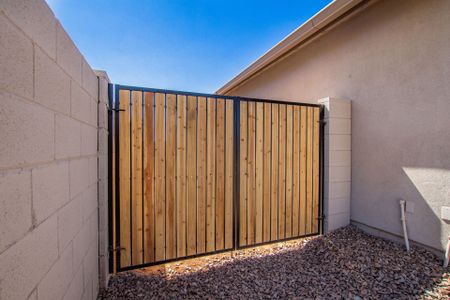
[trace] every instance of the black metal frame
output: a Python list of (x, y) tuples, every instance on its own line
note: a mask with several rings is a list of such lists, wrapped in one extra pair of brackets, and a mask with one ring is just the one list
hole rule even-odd
[[(109, 102), (109, 117), (108, 121), (109, 133), (108, 141), (109, 157), (108, 169), (109, 179), (108, 187), (109, 189), (109, 205), (108, 209), (109, 231), (109, 247), (110, 251), (109, 262), (109, 272), (116, 272), (124, 271), (166, 263), (209, 255), (227, 252), (233, 250), (248, 248), (323, 234), (323, 224), (324, 220), (323, 209), (324, 142), (324, 105), (307, 103), (255, 98), (188, 92), (173, 90), (151, 88), (123, 85), (117, 85), (109, 84), (108, 90)], [(120, 266), (121, 257), (120, 236), (120, 209), (119, 160), (120, 154), (119, 127), (120, 121), (119, 114), (114, 114), (120, 112), (119, 95), (120, 90), (160, 93), (211, 98), (229, 100), (233, 100), (233, 128), (234, 138), (233, 153), (234, 157), (233, 170), (234, 177), (233, 188), (233, 246), (232, 248), (198, 254), (171, 259), (125, 267)], [(240, 105), (241, 101), (247, 101), (280, 104), (284, 104), (309, 107), (316, 107), (320, 108), (319, 166), (319, 210), (318, 215), (319, 225), (319, 229), (317, 233), (281, 239), (243, 246), (239, 246), (239, 222), (240, 152), (240, 132), (239, 128), (240, 118)], [(115, 231), (117, 244), (113, 245), (113, 230), (112, 226), (114, 217), (116, 221), (116, 226)], [(115, 159), (115, 183), (112, 182), (112, 160)], [(113, 270), (113, 264), (114, 254), (116, 259), (116, 270)], [(115, 200), (115, 216), (113, 217), (112, 204)], [(115, 186), (115, 199), (112, 198), (113, 183)], [(113, 151), (113, 144), (115, 147), (115, 156), (112, 155)]]

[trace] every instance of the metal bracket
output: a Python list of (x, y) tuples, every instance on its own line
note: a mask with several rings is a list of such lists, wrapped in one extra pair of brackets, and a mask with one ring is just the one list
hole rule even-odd
[(324, 215), (317, 217), (318, 220), (323, 220), (327, 217)]
[(116, 112), (125, 111), (125, 109), (110, 108), (108, 108), (109, 113), (110, 112), (114, 112), (112, 111)]
[(317, 122), (322, 125), (325, 125), (327, 122), (328, 121), (322, 120), (318, 120)]

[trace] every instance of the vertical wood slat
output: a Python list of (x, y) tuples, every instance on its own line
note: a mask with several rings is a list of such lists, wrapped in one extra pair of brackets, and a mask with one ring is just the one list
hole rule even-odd
[(131, 265), (131, 259), (130, 214), (130, 161), (131, 157), (130, 148), (131, 139), (130, 134), (130, 91), (124, 90), (119, 90), (119, 108), (124, 111), (120, 111), (119, 132), (119, 166), (120, 206), (120, 267), (126, 267)]
[(182, 257), (186, 256), (186, 247), (187, 243), (186, 232), (187, 219), (186, 212), (187, 205), (186, 198), (187, 200), (186, 194), (187, 188), (186, 181), (187, 177), (186, 168), (186, 142), (187, 118), (186, 113), (187, 103), (186, 96), (182, 95), (177, 95), (177, 162), (177, 178), (176, 187), (177, 197), (176, 195), (177, 203), (176, 207), (177, 211), (177, 257)]
[(272, 104), (272, 121), (271, 126), (272, 136), (271, 145), (272, 149), (271, 170), (271, 199), (270, 203), (271, 207), (271, 216), (270, 239), (273, 241), (278, 239), (278, 196), (279, 188), (278, 190), (279, 180), (279, 150), (278, 152), (279, 144), (279, 104)]
[(263, 240), (263, 177), (264, 173), (263, 162), (263, 142), (264, 114), (263, 103), (256, 103), (256, 138), (255, 161), (255, 176), (256, 180), (255, 207), (255, 243), (261, 243)]
[(226, 114), (225, 123), (225, 248), (229, 249), (233, 247), (233, 217), (234, 213), (233, 208), (233, 178), (234, 180), (233, 172), (233, 168), (235, 161), (233, 153), (234, 153), (234, 136), (233, 132), (234, 126), (233, 127), (234, 117), (233, 100), (229, 99), (225, 103), (225, 110)]
[(132, 182), (131, 186), (132, 190), (131, 204), (132, 216), (131, 237), (132, 235), (132, 264), (142, 264), (143, 260), (143, 231), (142, 212), (143, 214), (142, 197), (142, 92), (138, 91), (132, 91), (132, 104), (131, 133), (132, 134), (131, 141), (132, 141), (131, 154)]
[(248, 224), (247, 220), (248, 192), (247, 184), (248, 180), (248, 165), (249, 163), (247, 155), (248, 151), (247, 144), (247, 118), (248, 120), (247, 110), (248, 102), (242, 101), (240, 104), (240, 147), (240, 182), (239, 213), (239, 246), (243, 246), (247, 245), (247, 228)]
[(320, 108), (314, 108), (313, 111), (313, 151), (312, 149), (313, 155), (313, 206), (312, 223), (313, 221), (312, 229), (312, 233), (319, 233), (319, 219), (318, 221), (319, 213), (319, 152), (320, 126), (319, 122), (320, 118)]
[(291, 105), (286, 106), (286, 193), (285, 216), (285, 237), (288, 238), (292, 237), (292, 186), (293, 180), (292, 176), (293, 166), (293, 140), (292, 142), (293, 134), (293, 110)]
[(154, 163), (154, 136), (153, 138), (154, 130), (153, 122), (154, 104), (154, 93), (144, 92), (144, 144), (143, 148), (144, 154), (144, 262), (146, 263), (154, 261), (154, 199), (153, 195), (154, 189), (153, 179), (154, 169), (153, 171)]
[(224, 141), (225, 137), (225, 100), (221, 99), (217, 99), (217, 109), (216, 113), (217, 117), (216, 122), (216, 133), (217, 137), (216, 144), (216, 203), (215, 218), (216, 226), (215, 224), (216, 232), (216, 250), (220, 250), (224, 249), (224, 232), (225, 228), (224, 225), (225, 199), (224, 195), (225, 191), (224, 187), (225, 183), (225, 174), (224, 170), (225, 166), (225, 145)]
[(206, 142), (207, 144), (206, 135), (206, 97), (198, 97), (198, 112), (197, 145), (197, 157), (198, 161), (197, 170), (197, 255), (206, 252)]
[(293, 198), (292, 217), (292, 236), (299, 236), (299, 222), (300, 192), (299, 190), (300, 186), (300, 171), (299, 173), (300, 167), (299, 163), (300, 159), (300, 143), (299, 139), (300, 135), (300, 106), (294, 106), (293, 109), (294, 116), (293, 121), (293, 169), (293, 190), (292, 194)]
[(197, 98), (194, 96), (188, 96), (187, 124), (187, 255), (196, 255), (196, 227), (197, 223), (196, 219), (197, 207), (197, 190), (196, 186), (197, 166), (196, 152), (197, 144), (197, 103)]
[(271, 213), (271, 103), (264, 103), (263, 145), (263, 207), (263, 241), (265, 242), (270, 241)]
[(155, 96), (155, 168), (155, 261), (160, 261), (165, 259), (165, 209), (166, 211), (165, 203), (166, 199), (165, 188), (165, 169), (166, 165), (165, 154), (165, 95), (161, 93), (156, 93)]
[(215, 165), (216, 149), (216, 103), (215, 98), (208, 98), (207, 101), (207, 195), (206, 202), (207, 200), (206, 213), (206, 251), (210, 252), (215, 250), (215, 214), (216, 184), (215, 179), (216, 169)]
[(285, 217), (286, 209), (285, 211), (286, 199), (286, 165), (285, 161), (286, 153), (286, 109), (287, 105), (282, 104), (279, 108), (279, 200), (278, 204), (279, 208), (279, 226), (278, 235), (280, 239), (285, 238), (285, 230), (286, 226)]
[(121, 267), (233, 248), (233, 190), (234, 142), (240, 142), (240, 191), (239, 214), (240, 229), (238, 236), (240, 246), (256, 244), (268, 241), (317, 233), (319, 228), (318, 212), (319, 204), (319, 125), (320, 109), (296, 105), (241, 101), (239, 126), (241, 141), (234, 141), (234, 123), (233, 100), (136, 91), (119, 90), (119, 97), (126, 100), (120, 103), (121, 113), (119, 132), (121, 138), (119, 171), (121, 175), (120, 181), (121, 235), (122, 256)]
[(166, 94), (166, 115), (165, 119), (166, 125), (166, 148), (165, 146), (166, 154), (166, 197), (166, 216), (165, 214), (166, 222), (166, 231), (165, 235), (166, 243), (166, 259), (172, 259), (176, 257), (176, 201), (176, 184), (175, 186), (176, 178), (176, 140), (176, 94)]
[(306, 235), (306, 213), (307, 215), (306, 206), (306, 165), (307, 149), (306, 145), (307, 121), (307, 107), (301, 107), (300, 120), (300, 224), (299, 235)]
[(256, 210), (256, 141), (256, 106), (255, 102), (247, 102), (247, 127), (248, 125), (247, 134), (247, 172), (248, 176), (247, 187), (247, 244), (251, 245), (255, 243), (255, 232)]
[(312, 223), (312, 183), (313, 185), (312, 178), (312, 135), (313, 131), (312, 124), (312, 108), (308, 106), (307, 111), (307, 143), (306, 141), (307, 149), (307, 158), (306, 167), (307, 165), (306, 176), (307, 180), (306, 185), (306, 226), (306, 234), (312, 233), (311, 227)]

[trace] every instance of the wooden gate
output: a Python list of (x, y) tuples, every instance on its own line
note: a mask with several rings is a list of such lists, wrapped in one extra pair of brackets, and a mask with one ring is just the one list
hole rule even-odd
[(321, 233), (321, 145), (320, 106), (316, 105), (250, 99), (115, 85), (115, 101), (111, 95), (110, 105), (114, 107), (110, 120), (110, 179), (110, 223), (111, 271), (120, 271), (204, 254), (213, 253), (274, 241)]

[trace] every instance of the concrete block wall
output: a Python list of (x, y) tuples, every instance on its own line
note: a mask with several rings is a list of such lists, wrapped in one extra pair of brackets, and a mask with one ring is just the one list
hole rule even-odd
[(324, 169), (324, 196), (325, 232), (329, 232), (335, 229), (348, 225), (350, 221), (351, 178), (351, 102), (348, 100), (332, 98), (325, 98), (317, 101), (325, 106), (325, 114), (324, 119), (326, 123), (325, 128)]
[(98, 245), (98, 169), (97, 138), (98, 126), (99, 80), (47, 5), (44, 0), (1, 0), (0, 5), (0, 205), (0, 299), (96, 299), (99, 284)]

